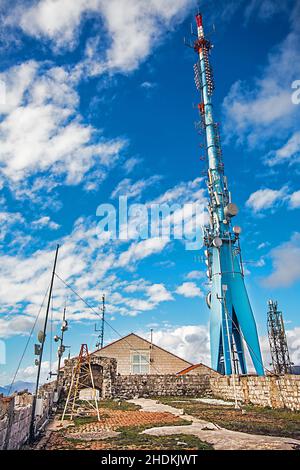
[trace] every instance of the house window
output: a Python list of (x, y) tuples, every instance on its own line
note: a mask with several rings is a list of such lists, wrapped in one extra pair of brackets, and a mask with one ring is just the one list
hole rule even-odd
[(148, 374), (149, 372), (149, 367), (150, 359), (149, 352), (147, 351), (143, 351), (137, 352), (133, 351), (131, 355), (131, 370), (132, 374)]

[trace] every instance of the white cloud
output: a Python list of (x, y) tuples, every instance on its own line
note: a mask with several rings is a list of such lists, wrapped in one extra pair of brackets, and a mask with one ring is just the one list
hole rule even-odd
[[(195, 238), (195, 213), (189, 212), (185, 209), (185, 205), (197, 204), (197, 208), (203, 208), (202, 214), (197, 213), (197, 226), (199, 229), (199, 219), (201, 216), (200, 225), (204, 224), (207, 219), (207, 215), (205, 211), (206, 204), (205, 191), (202, 184), (203, 178), (198, 178), (193, 181), (183, 182), (178, 184), (153, 200), (146, 202), (145, 207), (150, 215), (151, 206), (168, 204), (171, 209), (176, 203), (176, 210), (171, 210), (170, 215), (162, 216), (162, 225), (166, 228), (170, 228), (170, 233), (165, 233), (164, 237), (153, 237), (146, 240), (138, 241), (134, 241), (120, 256), (118, 264), (121, 267), (126, 267), (133, 268), (136, 262), (156, 253), (160, 253), (164, 249), (172, 242), (172, 232), (177, 235), (182, 234), (184, 240), (191, 240)], [(128, 236), (136, 235), (135, 226), (136, 221), (134, 217), (129, 219), (128, 230)], [(184, 229), (182, 233), (182, 221), (184, 221)]]
[(103, 179), (109, 168), (114, 165), (125, 143), (123, 139), (106, 140), (92, 127), (83, 123), (77, 109), (79, 97), (75, 89), (76, 83), (68, 71), (60, 67), (50, 67), (46, 64), (38, 64), (34, 62), (29, 62), (8, 70), (0, 76), (7, 84), (8, 92), (6, 104), (2, 110), (2, 120), (0, 124), (0, 157), (2, 178), (7, 179), (12, 186), (25, 187), (27, 177), (47, 172), (47, 182), (53, 177), (56, 183), (61, 182), (71, 185), (80, 183), (85, 175), (96, 165), (98, 170), (102, 170)]
[(150, 90), (156, 87), (157, 85), (157, 84), (152, 82), (146, 81), (141, 84), (141, 88), (143, 88), (147, 90)]
[(186, 282), (176, 288), (176, 293), (185, 297), (188, 298), (203, 297), (203, 294), (201, 290), (195, 283), (191, 282)]
[(21, 213), (1, 212), (0, 213), (0, 241), (3, 241), (10, 232), (12, 229), (12, 227), (18, 224), (24, 224), (25, 220), (22, 214)]
[(203, 272), (199, 270), (200, 271), (193, 271), (187, 274), (186, 277), (187, 279), (191, 279), (191, 280), (195, 279), (198, 280), (203, 278), (204, 277), (204, 273)]
[(274, 152), (272, 152), (265, 157), (265, 164), (269, 166), (273, 166), (278, 165), (285, 163), (292, 164), (298, 162), (300, 157), (300, 132), (295, 132), (285, 144), (279, 149)]
[[(159, 329), (159, 325), (154, 325), (153, 338), (153, 342), (158, 345), (192, 363), (196, 364), (200, 362), (210, 366), (210, 344), (208, 327), (203, 325), (195, 326), (191, 325), (179, 326), (169, 326)], [(296, 365), (300, 365), (300, 327), (289, 330), (286, 330), (291, 361)], [(268, 336), (260, 337), (260, 344), (266, 368), (270, 369), (271, 357)], [(142, 331), (138, 333), (143, 337), (150, 339), (150, 333)], [(249, 371), (254, 368), (249, 360), (248, 365)]]
[(14, 336), (21, 335), (28, 331), (32, 328), (34, 321), (32, 317), (20, 314), (15, 316), (9, 315), (3, 316), (0, 320), (0, 338), (8, 338)]
[(263, 280), (263, 284), (267, 287), (276, 288), (288, 287), (292, 285), (300, 279), (300, 233), (294, 233), (289, 242), (286, 242), (273, 249), (270, 254), (273, 265), (273, 273)]
[(49, 216), (44, 216), (36, 220), (31, 223), (31, 226), (38, 229), (47, 228), (51, 229), (52, 230), (56, 230), (60, 227), (59, 224), (58, 224), (51, 220)]
[[(140, 63), (151, 53), (152, 49), (159, 41), (165, 32), (170, 30), (177, 23), (184, 20), (186, 14), (192, 6), (190, 0), (123, 0), (75, 0), (41, 0), (30, 8), (21, 10), (21, 18), (15, 19), (26, 33), (35, 37), (47, 39), (51, 41), (55, 49), (64, 48), (73, 49), (77, 41), (79, 29), (82, 19), (91, 13), (96, 18), (101, 19), (104, 26), (101, 38), (90, 42), (87, 49), (86, 62), (92, 73), (109, 69), (111, 70), (130, 71), (136, 69)], [(108, 47), (103, 58), (99, 61), (100, 52), (104, 44)], [(101, 42), (100, 51), (98, 48)]]
[[(203, 363), (210, 366), (210, 357), (208, 328), (203, 325), (197, 326), (187, 325), (185, 326), (169, 327), (159, 330), (155, 328), (153, 332), (153, 343), (175, 354), (192, 363)], [(150, 338), (149, 332), (142, 332), (140, 335), (146, 338)]]
[(136, 261), (141, 260), (153, 254), (160, 253), (166, 246), (170, 241), (169, 239), (159, 238), (152, 238), (138, 242), (132, 243), (128, 250), (122, 253), (120, 256), (118, 264), (121, 268), (122, 267), (133, 265)]
[(168, 292), (165, 286), (161, 283), (159, 284), (154, 284), (148, 287), (147, 292), (148, 295), (152, 302), (159, 303), (161, 302), (174, 300), (173, 297), (170, 292)]
[(251, 208), (255, 213), (257, 213), (269, 209), (273, 208), (278, 203), (283, 201), (287, 196), (287, 187), (283, 187), (283, 188), (279, 190), (265, 189), (261, 189), (251, 194), (249, 198), (246, 203), (247, 207)]
[(153, 204), (161, 204), (166, 203), (171, 204), (175, 203), (180, 204), (197, 202), (206, 205), (206, 202), (204, 186), (204, 178), (196, 178), (195, 180), (191, 180), (186, 182), (181, 182), (172, 188), (167, 190), (166, 192), (159, 196), (150, 203)]
[(148, 188), (152, 186), (161, 180), (161, 176), (153, 175), (151, 177), (134, 182), (128, 178), (123, 179), (117, 186), (113, 192), (111, 198), (117, 198), (121, 196), (125, 196), (133, 198), (139, 198), (143, 192)]
[(225, 99), (223, 105), (225, 120), (225, 134), (231, 138), (238, 139), (239, 143), (248, 142), (250, 147), (264, 145), (268, 139), (278, 139), (283, 137), (294, 128), (299, 118), (299, 106), (294, 105), (291, 98), (292, 94), (291, 83), (300, 77), (299, 42), (300, 38), (299, 25), (299, 3), (295, 3), (295, 9), (291, 8), (291, 23), (290, 32), (284, 41), (269, 55), (268, 62), (261, 76), (256, 78), (251, 84), (239, 81), (233, 84), (229, 93)]
[(80, 24), (82, 16), (85, 12), (92, 11), (97, 11), (101, 2), (97, 0), (66, 0), (40, 0), (31, 7), (23, 10), (20, 20), (20, 25), (26, 33), (39, 38), (44, 37), (48, 38), (54, 42), (58, 47), (67, 45), (70, 49), (74, 46), (77, 30)]
[(277, 207), (281, 204), (287, 203), (289, 209), (296, 209), (300, 207), (300, 191), (290, 192), (287, 186), (285, 186), (279, 190), (267, 189), (262, 189), (252, 193), (246, 203), (246, 206), (253, 210), (254, 213), (261, 213), (269, 209), (273, 209)]
[(251, 0), (248, 2), (247, 0), (247, 6), (245, 12), (245, 16), (248, 21), (251, 16), (259, 17), (260, 19), (265, 20), (269, 19), (271, 17), (276, 14), (284, 12), (288, 12), (291, 7), (292, 9), (293, 3), (289, 0), (283, 2), (280, 0)]
[[(17, 379), (25, 382), (29, 382), (36, 383), (37, 368), (35, 365), (31, 365), (20, 369), (18, 373)], [(49, 361), (43, 361), (41, 366), (41, 370), (40, 383), (41, 384), (45, 383), (49, 377), (50, 368), (52, 365), (52, 371), (50, 372), (53, 372), (57, 370), (57, 362), (52, 363), (51, 365)]]
[(300, 191), (295, 191), (297, 192), (292, 193), (290, 197), (289, 203), (291, 208), (294, 209), (299, 208), (300, 206)]
[(131, 173), (137, 165), (138, 166), (142, 161), (142, 159), (137, 157), (132, 157), (127, 160), (126, 161), (123, 166), (124, 169), (127, 174)]
[(262, 243), (258, 245), (257, 249), (260, 250), (267, 248), (269, 245), (270, 247), (270, 243), (268, 242), (262, 242)]
[[(289, 351), (290, 357), (291, 362), (295, 365), (300, 365), (300, 327), (296, 327), (292, 329), (286, 329), (286, 333)], [(271, 369), (270, 363), (272, 362), (271, 357), (269, 341), (268, 336), (260, 337), (260, 343), (265, 365), (269, 369)]]

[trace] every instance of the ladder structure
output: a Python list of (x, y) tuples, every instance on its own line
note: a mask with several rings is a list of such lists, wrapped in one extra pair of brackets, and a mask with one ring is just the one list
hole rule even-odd
[(91, 413), (95, 411), (99, 422), (100, 420), (97, 391), (95, 386), (91, 363), (90, 355), (86, 344), (82, 344), (81, 347), (80, 352), (75, 365), (73, 369), (71, 381), (65, 405), (62, 417), (62, 422), (67, 418), (71, 420), (83, 410), (82, 400), (80, 397), (80, 392), (85, 389), (89, 389), (91, 392), (91, 399), (85, 399), (85, 404), (91, 409)]

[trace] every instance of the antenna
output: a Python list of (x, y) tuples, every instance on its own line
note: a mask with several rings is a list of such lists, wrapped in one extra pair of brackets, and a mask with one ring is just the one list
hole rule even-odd
[(291, 374), (292, 370), (292, 362), (291, 364), (289, 353), (282, 312), (278, 310), (278, 305), (277, 301), (270, 300), (268, 303), (269, 307), (268, 316), (268, 333), (271, 353), (272, 359), (272, 363), (275, 374)]
[[(244, 274), (239, 239), (241, 232), (241, 228), (232, 224), (232, 220), (238, 213), (238, 208), (232, 201), (229, 187), (225, 172), (219, 125), (214, 119), (213, 104), (213, 98), (215, 87), (213, 71), (210, 58), (213, 45), (205, 32), (203, 17), (199, 10), (195, 18), (197, 30), (197, 37), (193, 44), (193, 48), (198, 57), (194, 67), (194, 79), (199, 98), (198, 111), (199, 116), (195, 126), (197, 132), (203, 141), (206, 151), (205, 158), (201, 158), (205, 165), (202, 173), (206, 175), (209, 200), (208, 206), (209, 222), (204, 228), (204, 243), (206, 250), (207, 275), (211, 288), (208, 300), (211, 320), (210, 336), (212, 368), (226, 375), (233, 375), (239, 371), (238, 365), (242, 374), (247, 374), (247, 368), (241, 331), (246, 330), (245, 338), (252, 361), (258, 375), (264, 375), (264, 371), (256, 325), (244, 280)], [(221, 291), (224, 285), (228, 285), (226, 292)], [(220, 298), (224, 298), (224, 302), (218, 302)]]
[(46, 312), (44, 323), (43, 330), (39, 332), (38, 338), (40, 343), (41, 343), (38, 348), (34, 348), (39, 350), (34, 352), (39, 353), (35, 363), (38, 367), (37, 377), (36, 382), (35, 393), (33, 399), (32, 408), (32, 412), (30, 428), (30, 440), (33, 441), (35, 437), (36, 429), (36, 416), (37, 398), (39, 390), (39, 386), (41, 370), (44, 348), (45, 343), (46, 339), (46, 335), (48, 320), (51, 304), (52, 294), (58, 256), (60, 246), (57, 245), (53, 267), (51, 278), (49, 293)]
[(102, 349), (104, 344), (104, 337), (105, 317), (105, 312), (106, 308), (105, 303), (105, 295), (103, 294), (102, 298), (101, 317), (101, 325), (100, 329), (97, 329), (97, 325), (95, 325), (95, 332), (99, 332), (98, 339), (96, 344), (96, 348), (98, 349)]

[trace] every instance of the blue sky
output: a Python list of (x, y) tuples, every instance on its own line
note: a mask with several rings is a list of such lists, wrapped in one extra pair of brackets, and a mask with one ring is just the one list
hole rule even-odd
[[(117, 195), (127, 195), (130, 202), (149, 204), (154, 201), (185, 202), (205, 201), (206, 196), (200, 142), (193, 125), (198, 115), (194, 107), (199, 100), (193, 79), (194, 52), (183, 45), (183, 37), (188, 36), (196, 2), (185, 0), (77, 0), (1, 1), (0, 76), (2, 85), (0, 112), (1, 261), (0, 266), (0, 334), (6, 346), (7, 364), (0, 366), (0, 384), (6, 384), (13, 374), (47, 289), (56, 243), (61, 244), (57, 273), (96, 309), (104, 292), (107, 297), (107, 321), (122, 335), (133, 331), (147, 336), (153, 327), (155, 342), (192, 361), (209, 363), (208, 312), (204, 299), (208, 288), (201, 251), (187, 251), (181, 241), (147, 240), (141, 241), (99, 240), (96, 211), (101, 203), (118, 204)], [(266, 332), (267, 300), (277, 298), (286, 318), (289, 343), (294, 362), (300, 363), (299, 283), (300, 277), (299, 181), (300, 137), (299, 129), (300, 105), (292, 102), (292, 84), (300, 78), (300, 1), (231, 0), (202, 2), (206, 32), (216, 28), (211, 38), (215, 46), (212, 57), (216, 86), (214, 101), (215, 117), (221, 125), (225, 167), (234, 201), (241, 207), (237, 222), (243, 228), (242, 247), (247, 275), (246, 280), (258, 325), (266, 366), (269, 360)], [(56, 333), (66, 297), (70, 327), (66, 341), (74, 355), (84, 341), (93, 349), (97, 340), (93, 327), (98, 317), (56, 280), (54, 292), (52, 334)], [(33, 353), (36, 330), (24, 358), (18, 378), (29, 380), (34, 378)], [(117, 334), (107, 325), (106, 342), (118, 339)], [(49, 370), (50, 347), (45, 352), (44, 377)]]

